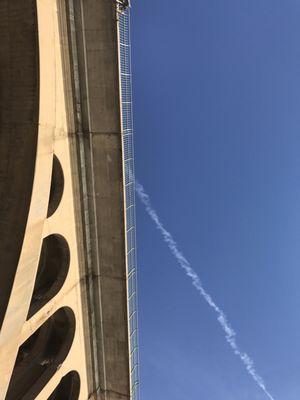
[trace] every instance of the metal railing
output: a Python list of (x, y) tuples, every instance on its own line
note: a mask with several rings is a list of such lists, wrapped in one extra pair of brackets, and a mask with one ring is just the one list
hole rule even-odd
[(128, 315), (129, 317), (129, 332), (130, 370), (131, 400), (140, 400), (139, 381), (139, 360), (138, 337), (137, 295), (137, 267), (136, 244), (135, 205), (134, 153), (133, 134), (132, 101), (131, 62), (130, 18), (130, 7), (120, 10), (117, 5), (119, 52), (120, 88), (121, 113), (122, 129), (123, 162), (124, 176), (124, 183), (126, 234), (127, 270)]

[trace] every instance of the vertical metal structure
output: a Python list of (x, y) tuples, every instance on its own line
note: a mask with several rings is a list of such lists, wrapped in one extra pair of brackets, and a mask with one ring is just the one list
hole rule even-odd
[(129, 335), (130, 341), (129, 345), (130, 353), (130, 374), (131, 396), (131, 400), (139, 400), (140, 396), (139, 389), (139, 361), (138, 338), (137, 292), (137, 266), (136, 243), (135, 204), (134, 152), (133, 133), (132, 98), (131, 63), (130, 15), (130, 8), (128, 8), (118, 11), (119, 53), (120, 83), (121, 117), (122, 123), (123, 169), (124, 167), (124, 186), (126, 231), (127, 277), (128, 308), (129, 324)]

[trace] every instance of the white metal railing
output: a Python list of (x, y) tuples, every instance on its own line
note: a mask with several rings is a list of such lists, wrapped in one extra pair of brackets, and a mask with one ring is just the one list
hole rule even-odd
[(123, 167), (124, 169), (124, 189), (126, 214), (125, 218), (126, 224), (126, 243), (127, 265), (127, 283), (128, 305), (129, 329), (130, 376), (131, 394), (131, 400), (140, 400), (139, 381), (139, 360), (138, 337), (137, 296), (137, 266), (136, 243), (135, 206), (135, 193), (134, 160), (133, 128), (132, 107), (132, 93), (131, 70), (131, 51), (130, 28), (130, 7), (120, 8), (120, 1), (117, 0), (117, 7), (119, 51), (120, 85), (121, 116), (122, 124)]

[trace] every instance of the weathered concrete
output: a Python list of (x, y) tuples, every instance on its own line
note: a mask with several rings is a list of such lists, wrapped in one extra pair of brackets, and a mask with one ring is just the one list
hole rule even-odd
[(113, 400), (130, 398), (129, 377), (128, 327), (127, 306), (124, 214), (121, 123), (120, 110), (117, 29), (116, 17), (114, 2), (103, 0), (76, 0), (75, 19), (78, 56), (82, 131), (87, 171), (88, 201), (90, 213), (90, 220), (85, 222), (91, 227), (93, 290), (95, 311), (98, 315), (96, 319), (97, 349), (100, 378), (101, 398)]
[[(1, 58), (0, 63), (1, 80), (0, 159), (0, 285), (1, 292), (0, 325), (3, 321), (0, 333), (0, 400), (20, 398), (59, 399), (64, 382), (75, 382), (74, 399), (126, 400), (130, 399), (126, 266), (123, 187), (121, 122), (120, 114), (117, 27), (114, 2), (110, 0), (74, 0), (75, 22), (72, 17), (72, 0), (4, 0), (0, 5)], [(52, 165), (54, 154), (61, 166), (61, 172), (51, 181)], [(56, 239), (44, 248), (50, 236)], [(54, 262), (65, 267), (50, 268)], [(61, 248), (55, 251), (58, 241)]]

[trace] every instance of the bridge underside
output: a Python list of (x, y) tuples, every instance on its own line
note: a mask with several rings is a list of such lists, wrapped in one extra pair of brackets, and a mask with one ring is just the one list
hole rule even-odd
[(0, 5), (0, 71), (1, 75), (0, 108), (0, 383), (0, 400), (37, 399), (98, 399), (113, 400), (130, 398), (125, 228), (124, 224), (123, 165), (120, 101), (117, 18), (114, 2), (105, 0), (3, 0)]

